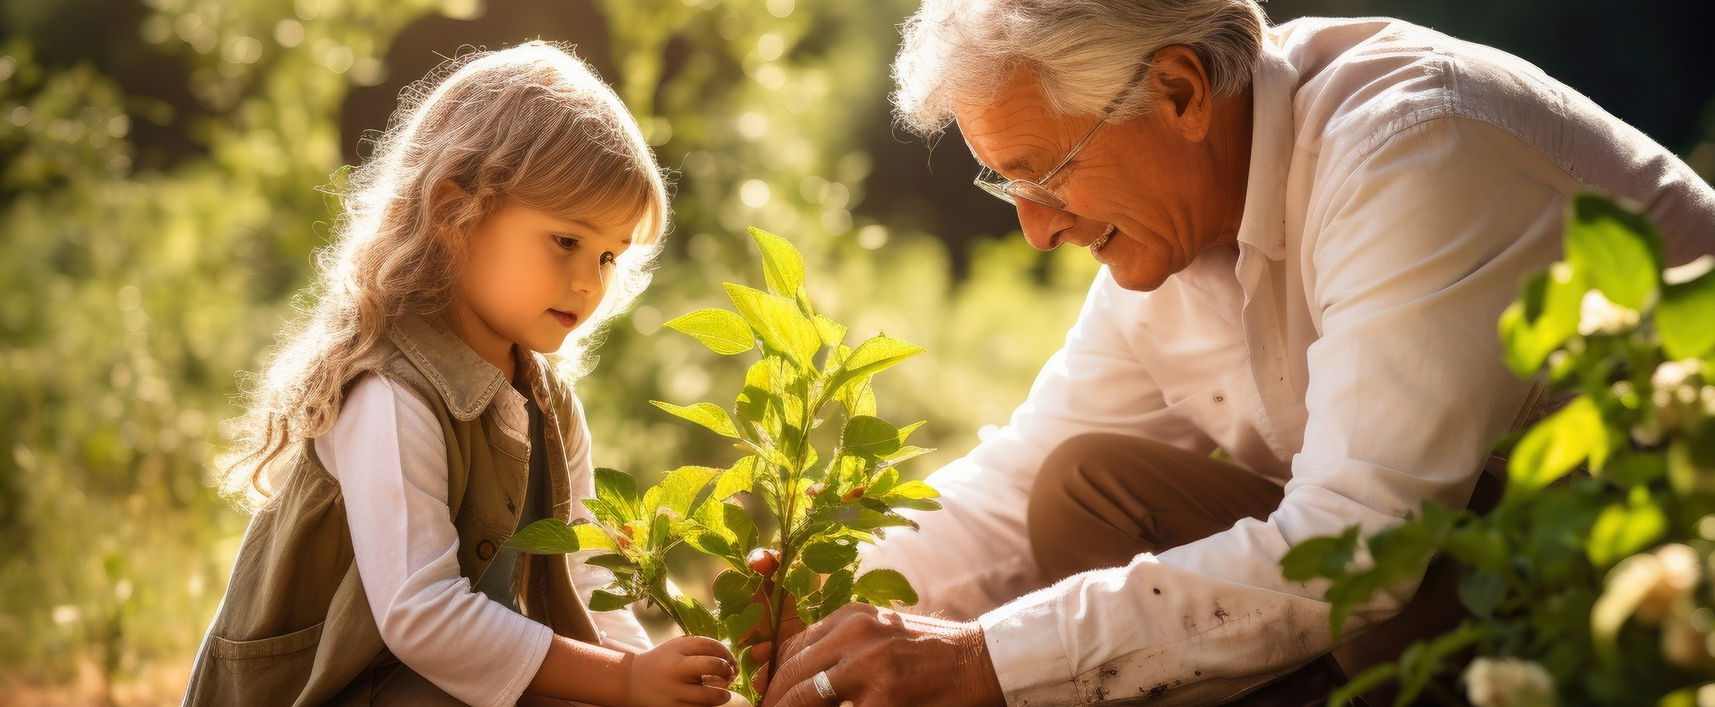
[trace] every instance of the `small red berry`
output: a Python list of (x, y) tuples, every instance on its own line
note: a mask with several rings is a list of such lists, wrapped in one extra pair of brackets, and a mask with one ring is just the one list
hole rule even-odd
[(852, 489), (842, 496), (842, 502), (849, 503), (861, 498), (867, 489), (866, 487), (860, 486)]
[(770, 576), (780, 566), (780, 552), (771, 548), (756, 548), (751, 551), (747, 558), (747, 565), (754, 571), (763, 576)]

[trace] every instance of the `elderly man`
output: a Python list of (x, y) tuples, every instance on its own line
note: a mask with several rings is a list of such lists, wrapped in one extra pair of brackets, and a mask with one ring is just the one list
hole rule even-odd
[[(1026, 239), (1037, 248), (1082, 247), (1103, 264), (1078, 320), (1006, 427), (927, 480), (943, 493), (945, 510), (920, 516), (921, 532), (890, 535), (864, 555), (865, 566), (897, 568), (920, 590), (919, 616), (853, 605), (785, 642), (766, 705), (1082, 704), (1145, 699), (1169, 705), (1233, 701), (1281, 676), (1329, 664), (1328, 607), (1317, 588), (1282, 580), (1277, 562), (1293, 544), (1359, 523), (1370, 532), (1400, 521), (1427, 500), (1462, 508), (1472, 499), (1493, 442), (1540, 408), (1532, 387), (1503, 368), (1495, 321), (1525, 275), (1558, 259), (1568, 197), (1584, 189), (1616, 194), (1642, 205), (1666, 238), (1669, 266), (1715, 251), (1715, 192), (1673, 154), (1521, 59), (1399, 21), (1313, 19), (1271, 27), (1252, 0), (928, 0), (906, 26), (894, 97), (903, 123), (928, 136), (954, 122), (984, 169), (976, 184), (1015, 207)], [(1358, 611), (1346, 635), (1377, 634), (1401, 608), (1382, 598)]]

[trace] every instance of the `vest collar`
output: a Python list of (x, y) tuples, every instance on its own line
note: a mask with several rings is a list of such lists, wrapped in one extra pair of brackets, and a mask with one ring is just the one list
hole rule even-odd
[(401, 351), (432, 383), (454, 417), (462, 422), (477, 418), (488, 406), (496, 393), (509, 384), (502, 372), (475, 352), (438, 316), (408, 314), (398, 318), (389, 329), (388, 336)]

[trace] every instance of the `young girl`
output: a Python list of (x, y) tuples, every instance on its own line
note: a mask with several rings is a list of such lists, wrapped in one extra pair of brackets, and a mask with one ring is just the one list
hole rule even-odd
[(687, 636), (654, 647), (629, 611), (591, 613), (587, 598), (611, 577), (575, 557), (522, 555), (501, 544), (533, 519), (589, 517), (579, 499), (594, 495), (588, 429), (569, 382), (597, 330), (641, 291), (667, 219), (666, 192), (654, 158), (616, 96), (583, 63), (555, 45), (534, 42), (506, 50), (468, 55), (412, 87), (373, 156), (353, 177), (334, 245), (322, 253), (314, 307), (301, 324), (286, 332), (257, 384), (239, 430), (237, 456), (224, 465), (224, 490), (254, 511), (226, 595), (193, 666), (186, 704), (435, 704), (594, 703), (604, 705), (709, 705), (725, 703), (734, 661), (721, 643)]

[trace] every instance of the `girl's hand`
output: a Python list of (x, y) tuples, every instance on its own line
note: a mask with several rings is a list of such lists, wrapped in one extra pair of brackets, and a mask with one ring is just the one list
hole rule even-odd
[[(735, 677), (735, 662), (730, 652), (722, 643), (710, 638), (699, 636), (683, 636), (669, 640), (650, 650), (631, 657), (627, 679), (627, 707), (668, 707), (713, 706), (725, 704), (731, 695), (724, 687)], [(713, 676), (705, 684), (704, 676)]]

